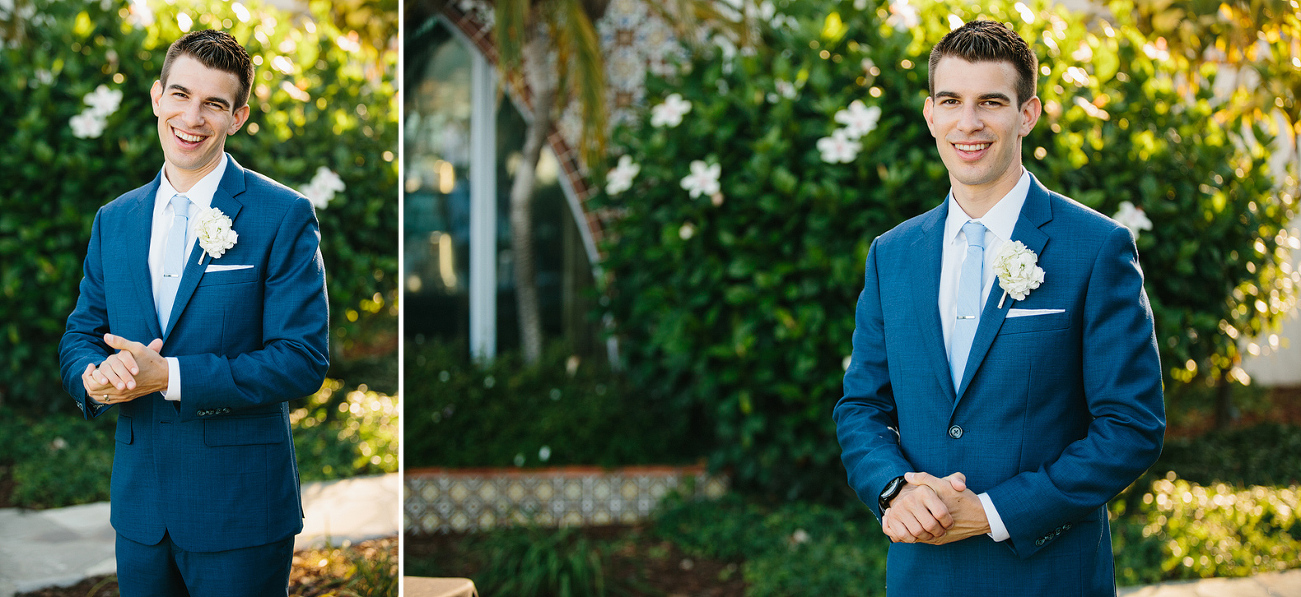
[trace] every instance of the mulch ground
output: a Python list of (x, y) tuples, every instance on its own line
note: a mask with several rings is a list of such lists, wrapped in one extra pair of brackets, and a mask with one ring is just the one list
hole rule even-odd
[[(345, 579), (340, 577), (340, 570), (348, 568), (338, 549), (326, 550), (303, 550), (295, 553), (289, 592), (292, 597), (322, 597), (326, 595), (336, 595), (338, 589)], [(87, 579), (69, 587), (52, 587), (19, 594), (14, 597), (120, 597), (115, 574)], [(396, 561), (398, 545), (397, 537), (391, 537), (362, 542), (349, 547), (353, 552), (373, 561), (387, 551), (391, 561)]]
[[(641, 526), (607, 526), (578, 529), (590, 541), (613, 546), (602, 567), (609, 595), (633, 597), (742, 597), (745, 589), (739, 563), (688, 557), (671, 543), (649, 536)], [(464, 548), (467, 535), (462, 533), (406, 536), (404, 549), (408, 564), (414, 559), (437, 562), (440, 575), (462, 577), (473, 579), (478, 575), (480, 565)]]

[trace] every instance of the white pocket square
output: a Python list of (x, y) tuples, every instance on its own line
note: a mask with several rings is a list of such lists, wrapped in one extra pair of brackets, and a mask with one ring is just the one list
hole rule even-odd
[(205, 272), (209, 273), (214, 272), (218, 272), (239, 270), (253, 268), (253, 265), (223, 265), (211, 264), (206, 268)]
[(1007, 314), (1007, 318), (1023, 317), (1065, 313), (1065, 309), (1030, 309), (1010, 308)]

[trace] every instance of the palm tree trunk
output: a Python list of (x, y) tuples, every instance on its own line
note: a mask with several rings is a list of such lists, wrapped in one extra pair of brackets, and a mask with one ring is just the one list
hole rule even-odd
[[(534, 83), (533, 88), (533, 119), (526, 130), (522, 159), (515, 173), (510, 196), (510, 215), (514, 277), (521, 347), (525, 363), (534, 364), (540, 357), (542, 338), (538, 294), (536, 282), (536, 258), (532, 224), (532, 205), (536, 184), (536, 170), (540, 155), (554, 121), (553, 113), (556, 97), (556, 86)], [(545, 64), (545, 47), (537, 43), (528, 43), (524, 49), (525, 54), (540, 52), (535, 56), (526, 56), (526, 63)]]

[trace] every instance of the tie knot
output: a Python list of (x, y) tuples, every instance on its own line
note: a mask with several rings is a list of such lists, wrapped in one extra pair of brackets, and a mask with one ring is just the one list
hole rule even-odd
[(962, 230), (966, 236), (967, 242), (969, 247), (977, 247), (984, 248), (986, 227), (978, 221), (970, 221), (963, 225)]
[(174, 212), (174, 216), (188, 217), (188, 210), (191, 202), (187, 197), (182, 194), (177, 194), (172, 197), (170, 203)]

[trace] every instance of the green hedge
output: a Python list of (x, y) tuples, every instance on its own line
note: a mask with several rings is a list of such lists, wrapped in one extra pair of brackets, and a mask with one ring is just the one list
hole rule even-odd
[(685, 463), (697, 459), (706, 450), (686, 423), (663, 402), (650, 399), (621, 375), (611, 372), (605, 358), (577, 358), (560, 343), (548, 347), (537, 365), (525, 366), (517, 354), (502, 355), (488, 365), (471, 363), (464, 345), (439, 343), (418, 338), (408, 340), (405, 347), (404, 440), (405, 467), (485, 467), (587, 465), (608, 466)]
[[(1110, 215), (1127, 201), (1144, 210), (1154, 226), (1137, 237), (1172, 395), (1178, 383), (1236, 377), (1234, 338), (1256, 332), (1291, 304), (1293, 277), (1276, 267), (1294, 240), (1283, 229), (1293, 215), (1292, 196), (1273, 193), (1264, 150), (1234, 144), (1240, 120), (1221, 121), (1200, 81), (1135, 32), (1120, 2), (1113, 7), (1119, 21), (1107, 26), (1054, 7), (1000, 0), (973, 6), (957, 1), (924, 5), (910, 27), (907, 5), (846, 0), (787, 3), (776, 27), (763, 29), (764, 47), (728, 60), (698, 52), (677, 77), (648, 79), (649, 104), (677, 93), (693, 106), (678, 126), (652, 126), (650, 114), (614, 135), (613, 147), (640, 167), (629, 190), (598, 196), (602, 205), (619, 215), (605, 245), (610, 307), (633, 382), (656, 399), (673, 402), (684, 416), (703, 416), (715, 447), (710, 462), (733, 471), (739, 484), (785, 495), (849, 498), (829, 411), (839, 396), (868, 245), (877, 234), (941, 202), (950, 184), (920, 113), (927, 90), (926, 55), (955, 20), (993, 17), (1011, 24), (1040, 54), (1044, 117), (1025, 142), (1025, 165), (1050, 187)], [(834, 117), (854, 100), (882, 110), (876, 128), (863, 137), (856, 157), (844, 164), (825, 162), (818, 143), (840, 127)], [(720, 167), (721, 194), (691, 197), (681, 184), (693, 160)]]
[[(392, 354), (396, 347), (397, 110), (392, 74), (396, 69), (396, 51), (377, 53), (352, 44), (327, 18), (291, 15), (253, 2), (236, 3), (189, 0), (153, 4), (152, 23), (146, 24), (140, 7), (120, 0), (89, 3), (33, 0), (0, 17), (0, 108), (7, 116), (0, 123), (6, 150), (0, 153), (0, 252), (0, 313), (0, 401), (48, 411), (63, 407), (56, 346), (78, 295), (81, 268), (95, 211), (114, 197), (151, 180), (164, 162), (147, 93), (159, 74), (167, 45), (181, 34), (178, 15), (186, 15), (192, 29), (223, 27), (244, 44), (257, 61), (251, 118), (240, 133), (228, 141), (229, 151), (240, 163), (294, 188), (305, 189), (322, 166), (336, 173), (346, 187), (318, 212), (332, 314), (332, 351), (335, 361), (353, 355)], [(121, 104), (106, 117), (101, 135), (79, 138), (71, 123), (89, 109), (84, 99), (102, 85), (107, 92), (121, 92)], [(317, 2), (313, 14), (324, 15), (328, 5)]]

